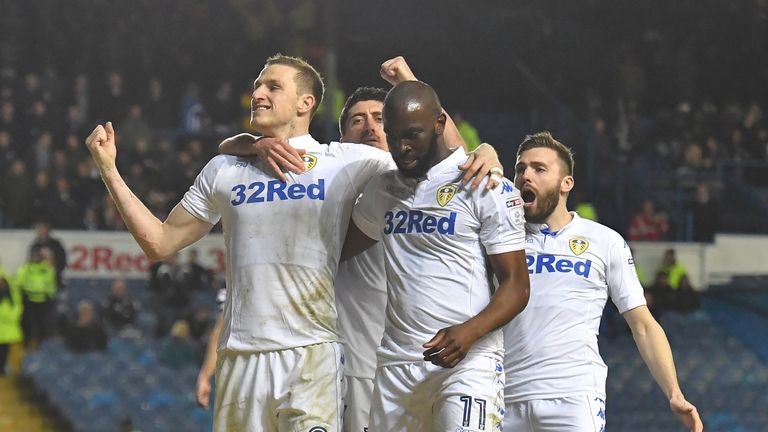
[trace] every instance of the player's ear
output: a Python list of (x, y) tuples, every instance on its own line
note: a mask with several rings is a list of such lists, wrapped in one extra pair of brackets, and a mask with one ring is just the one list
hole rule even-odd
[(575, 185), (575, 181), (573, 176), (567, 175), (569, 176), (564, 176), (564, 177), (561, 182), (560, 192), (568, 194), (566, 193), (568, 193), (572, 190)]
[(447, 119), (446, 114), (443, 112), (438, 115), (436, 120), (435, 122), (434, 131), (436, 135), (442, 135), (444, 131)]
[(304, 114), (312, 111), (313, 107), (315, 107), (316, 103), (315, 97), (311, 94), (307, 93), (300, 96), (298, 102), (297, 110), (299, 114)]

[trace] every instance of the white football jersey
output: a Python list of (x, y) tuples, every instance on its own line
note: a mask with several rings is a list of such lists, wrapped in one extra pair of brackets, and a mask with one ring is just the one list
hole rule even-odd
[(604, 307), (609, 296), (621, 313), (645, 304), (643, 289), (638, 280), (629, 247), (620, 235), (606, 226), (580, 217), (572, 211), (573, 220), (557, 232), (552, 234), (545, 225), (527, 224), (526, 247), (531, 290), (527, 307), (504, 328), (506, 381), (505, 398), (507, 403), (536, 399), (547, 399), (586, 395), (598, 395), (604, 399), (607, 368), (598, 351), (597, 335)]
[[(353, 212), (353, 219), (358, 228), (370, 238), (382, 241), (384, 245), (388, 295), (384, 335), (378, 353), (378, 366), (423, 360), (423, 344), (428, 342), (440, 329), (463, 323), (486, 308), (492, 294), (485, 263), (485, 253), (492, 255), (524, 249), (524, 219), (520, 194), (507, 179), (493, 191), (460, 189), (461, 172), (457, 167), (468, 159), (463, 150), (458, 148), (453, 154), (430, 169), (425, 179), (408, 179), (396, 171), (387, 172), (369, 183)], [(470, 352), (495, 355), (500, 359), (503, 354), (503, 337), (500, 329), (490, 333), (475, 343)]]
[(286, 184), (271, 176), (265, 163), (257, 158), (241, 158), (223, 155), (215, 157), (206, 165), (182, 200), (183, 207), (197, 218), (212, 223), (222, 220), (227, 253), (226, 285), (228, 290), (224, 313), (224, 325), (218, 348), (240, 351), (271, 351), (339, 340), (333, 283), (352, 207), (363, 188), (371, 178), (393, 167), (394, 163), (388, 153), (368, 146), (336, 143), (321, 145), (310, 136), (306, 135), (288, 140), (293, 147), (305, 149), (306, 172), (299, 175), (287, 174), (289, 179)]
[(345, 375), (361, 378), (374, 379), (376, 367), (376, 350), (380, 343), (384, 328), (384, 313), (386, 305), (386, 276), (384, 268), (384, 252), (382, 244), (376, 244), (365, 252), (340, 263), (335, 283), (339, 330), (346, 349)]

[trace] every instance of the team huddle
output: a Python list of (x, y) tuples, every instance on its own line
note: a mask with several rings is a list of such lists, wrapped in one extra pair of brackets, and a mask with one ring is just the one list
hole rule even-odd
[[(527, 135), (518, 149), (513, 181), (506, 180), (494, 149), (485, 144), (470, 154), (432, 87), (417, 80), (401, 56), (383, 63), (380, 76), (395, 86), (389, 91), (361, 87), (347, 100), (339, 120), (341, 142), (320, 145), (309, 133), (309, 124), (323, 97), (323, 82), (316, 70), (301, 59), (279, 55), (270, 58), (253, 84), (251, 123), (261, 136), (242, 134), (226, 140), (164, 222), (157, 219), (132, 192), (116, 169), (115, 133), (110, 123), (97, 127), (85, 142), (127, 226), (148, 257), (159, 261), (202, 238), (220, 220), (227, 248), (226, 299), (216, 332), (215, 371), (214, 431), (511, 431), (604, 431), (607, 369), (598, 352), (597, 333), (603, 309), (609, 296), (629, 324), (642, 357), (669, 402), (670, 408), (688, 430), (703, 431), (698, 412), (681, 394), (667, 337), (648, 311), (629, 248), (617, 232), (567, 211), (565, 202), (574, 184), (572, 151), (545, 132)], [(198, 401), (207, 405), (209, 376), (200, 371)]]

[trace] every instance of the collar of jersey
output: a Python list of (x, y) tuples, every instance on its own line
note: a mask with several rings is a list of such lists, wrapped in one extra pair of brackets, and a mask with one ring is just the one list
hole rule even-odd
[(572, 226), (579, 223), (581, 219), (578, 214), (574, 210), (569, 212), (572, 216), (572, 220), (558, 231), (554, 232), (551, 232), (548, 225), (546, 224), (526, 223), (526, 232), (533, 234), (537, 234), (548, 235), (552, 237), (557, 237), (561, 235), (566, 231)]
[(462, 147), (458, 147), (460, 148), (454, 149), (452, 154), (428, 170), (426, 177), (427, 180), (431, 180), (440, 174), (446, 171), (450, 168), (455, 168), (466, 160), (467, 155)]
[(315, 151), (319, 149), (320, 145), (309, 133), (305, 135), (289, 138), (289, 144), (296, 149), (301, 149), (309, 151)]

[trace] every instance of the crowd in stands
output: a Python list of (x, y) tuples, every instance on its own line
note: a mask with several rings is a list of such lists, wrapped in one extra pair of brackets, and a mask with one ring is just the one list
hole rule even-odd
[[(215, 321), (216, 283), (213, 273), (197, 263), (197, 250), (191, 249), (183, 262), (175, 256), (152, 267), (148, 278), (150, 282), (141, 290), (147, 292), (143, 303), (138, 300), (136, 293), (131, 293), (125, 280), (113, 279), (110, 294), (99, 296), (100, 288), (92, 288), (93, 293), (82, 298), (82, 291), (70, 299), (64, 281), (64, 267), (59, 268), (58, 260), (66, 260), (66, 255), (59, 241), (51, 235), (47, 222), (37, 222), (37, 234), (29, 248), (29, 259), (14, 272), (0, 267), (0, 375), (4, 375), (12, 348), (17, 345), (19, 350), (34, 351), (47, 338), (60, 338), (71, 352), (80, 353), (106, 350), (110, 338), (160, 341), (159, 360), (171, 368), (199, 365), (203, 359), (209, 334)], [(145, 307), (152, 314), (151, 328), (139, 322), (139, 315)], [(97, 303), (90, 298), (102, 298)]]
[[(84, 1), (65, 6), (46, 0), (34, 11), (15, 4), (10, 5), (0, 24), (9, 35), (0, 46), (0, 228), (29, 228), (36, 219), (45, 218), (57, 229), (124, 230), (82, 142), (97, 122), (114, 121), (118, 133), (119, 167), (129, 186), (162, 218), (180, 198), (225, 135), (248, 129), (250, 83), (263, 57), (228, 61), (227, 54), (255, 47), (266, 54), (281, 49), (307, 57), (322, 67), (326, 50), (321, 39), (307, 37), (322, 28), (314, 2), (302, 0), (256, 2), (272, 15), (249, 18), (246, 5), (228, 1), (214, 12), (206, 1), (194, 1), (196, 6), (179, 12), (178, 22), (164, 22), (160, 34), (153, 25), (154, 15), (142, 12), (157, 5), (140, 2), (119, 9), (122, 18), (109, 37), (64, 26), (60, 31), (79, 35), (42, 48), (35, 37), (20, 30), (30, 19), (43, 28), (54, 26), (56, 15), (100, 13)], [(538, 5), (520, 6), (512, 20), (519, 20), (526, 40), (508, 60), (489, 53), (507, 71), (516, 54), (524, 59), (526, 50), (544, 53), (527, 62), (536, 83), (548, 89), (541, 94), (515, 96), (515, 103), (527, 103), (528, 128), (548, 128), (576, 149), (582, 199), (622, 233), (652, 230), (639, 238), (710, 241), (720, 225), (722, 183), (715, 174), (723, 162), (767, 162), (768, 146), (765, 92), (751, 91), (758, 71), (724, 89), (710, 89), (724, 74), (709, 58), (757, 48), (727, 46), (718, 38), (702, 35), (700, 40), (679, 39), (674, 29), (643, 19), (652, 9), (605, 10), (619, 22), (624, 19), (633, 32), (613, 40), (583, 23), (597, 3), (575, 10), (549, 11)], [(697, 175), (693, 183), (684, 185), (683, 202), (671, 202), (651, 188), (630, 196), (615, 216), (617, 176), (629, 169), (662, 177), (666, 174)], [(487, 133), (468, 122), (486, 124), (474, 98), (486, 91), (448, 92), (456, 87), (438, 86), (450, 102), (458, 126), (472, 148)], [(697, 11), (700, 26), (720, 18), (724, 12), (742, 24), (744, 32), (759, 32), (752, 22), (767, 13), (764, 5), (748, 3), (721, 11), (715, 4)], [(573, 27), (561, 27), (563, 37), (572, 33), (599, 44), (583, 52), (553, 51), (561, 43), (549, 33), (564, 16), (570, 16)], [(659, 211), (659, 225), (665, 212), (679, 225), (685, 214), (692, 215), (695, 233), (687, 236), (645, 220), (648, 199)], [(207, 19), (230, 19), (233, 24), (217, 33), (215, 45), (205, 33), (190, 30)], [(248, 31), (251, 25), (264, 29), (279, 22), (288, 29), (287, 42), (275, 43), (267, 32)], [(553, 98), (572, 108), (575, 119), (565, 123), (542, 100)], [(341, 90), (350, 91), (343, 82), (376, 82), (348, 75), (357, 68), (339, 68)], [(507, 164), (521, 135), (508, 142), (495, 143)], [(766, 187), (765, 176), (746, 171), (746, 179)], [(501, 5), (488, 5), (485, 12), (491, 26)], [(656, 1), (653, 5), (674, 16), (683, 11)], [(506, 84), (516, 92), (532, 84), (511, 79)], [(423, 64), (429, 80), (443, 76)], [(458, 39), (451, 45), (461, 51), (469, 41)], [(530, 28), (530, 17), (538, 17), (544, 24)], [(357, 59), (343, 57), (339, 63), (357, 65)], [(582, 126), (584, 133), (572, 133), (574, 120)], [(562, 63), (586, 55), (579, 65)], [(355, 47), (344, 41), (340, 47), (354, 52)], [(89, 62), (89, 52), (98, 52), (97, 61)], [(486, 105), (498, 109), (499, 101), (488, 101)], [(166, 32), (176, 31), (179, 38), (169, 38)], [(639, 178), (624, 178), (632, 186)], [(703, 49), (708, 57), (693, 54)], [(351, 11), (338, 10), (341, 18)], [(709, 189), (700, 195), (698, 187)]]

